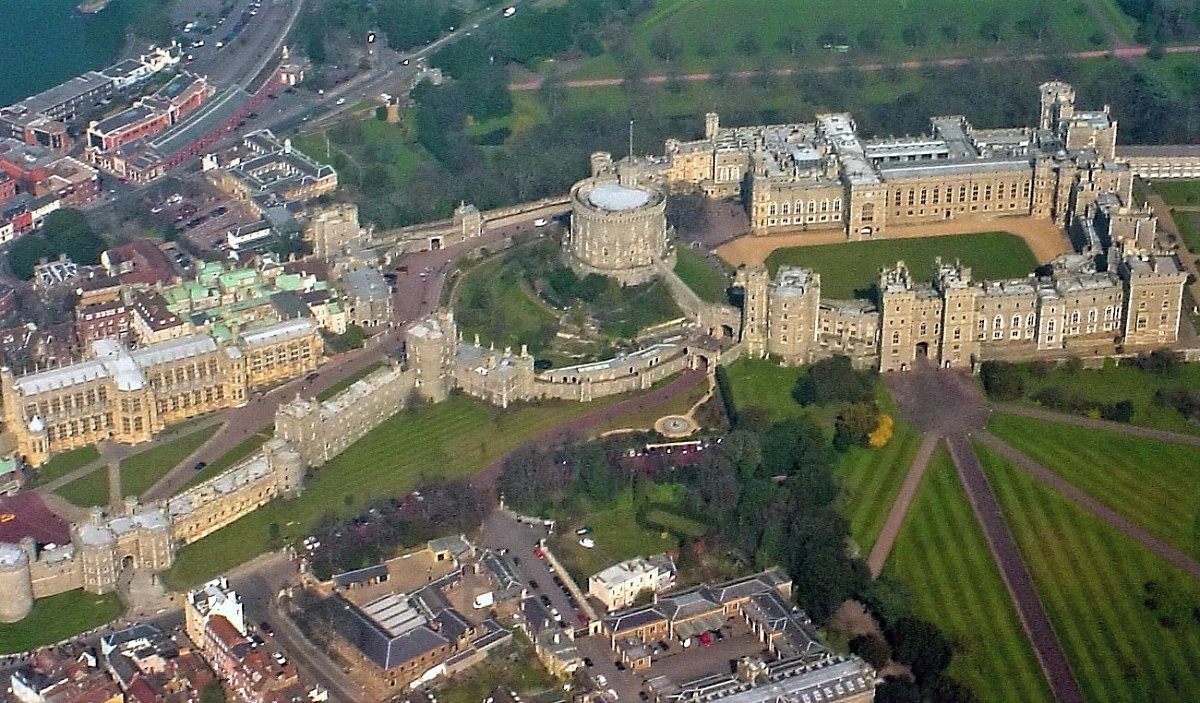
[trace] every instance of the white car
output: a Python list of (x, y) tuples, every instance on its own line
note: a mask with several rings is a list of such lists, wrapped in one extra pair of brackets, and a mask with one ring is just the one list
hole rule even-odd
[(586, 549), (591, 549), (595, 547), (595, 542), (592, 538), (588, 537), (584, 537), (579, 540), (579, 544)]
[(534, 226), (540, 228), (548, 225), (549, 221), (544, 218), (539, 218), (534, 220)]
[(346, 100), (343, 96), (342, 98), (338, 98), (335, 104), (338, 106), (344, 105), (346, 101)]
[(516, 10), (516, 6), (511, 6), (504, 8), (502, 16), (507, 18), (511, 17), (515, 14)]

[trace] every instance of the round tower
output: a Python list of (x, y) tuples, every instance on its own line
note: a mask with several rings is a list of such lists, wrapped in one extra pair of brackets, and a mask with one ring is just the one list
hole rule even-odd
[(611, 277), (624, 286), (642, 284), (653, 280), (657, 272), (656, 259), (662, 259), (669, 265), (672, 252), (668, 244), (668, 232), (665, 214), (665, 196), (662, 191), (649, 185), (637, 183), (633, 173), (621, 173), (620, 181), (610, 177), (588, 178), (574, 185), (571, 192), (572, 221), (570, 231), (564, 242), (567, 263), (581, 276), (595, 273)]
[(9, 543), (0, 543), (0, 622), (9, 623), (20, 621), (29, 614), (33, 606), (33, 593), (29, 554), (19, 546)]

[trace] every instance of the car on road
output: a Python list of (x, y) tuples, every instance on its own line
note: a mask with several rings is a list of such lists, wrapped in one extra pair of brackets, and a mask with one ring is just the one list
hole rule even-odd
[(592, 527), (585, 525), (576, 530), (575, 533), (578, 536), (583, 536), (588, 534), (592, 532)]
[(343, 97), (339, 97), (335, 103), (335, 105), (340, 106), (344, 105), (346, 103), (346, 99)]
[(259, 622), (259, 628), (261, 632), (268, 635), (272, 635), (274, 631), (270, 623), (266, 621)]
[(539, 560), (545, 559), (545, 554), (541, 547), (534, 547), (532, 551), (533, 555)]
[(708, 632), (704, 632), (699, 635), (699, 640), (701, 644), (705, 647), (710, 647), (713, 643), (713, 639), (712, 635)]
[(547, 226), (549, 222), (546, 218), (539, 218), (534, 220), (534, 226), (538, 228)]
[(540, 590), (540, 586), (536, 580), (535, 580), (530, 579), (529, 584), (530, 588), (534, 590)]
[(516, 13), (516, 6), (511, 6), (504, 8), (502, 16), (506, 18), (511, 17)]
[(593, 549), (596, 543), (593, 538), (588, 537), (584, 537), (579, 540), (579, 545), (587, 549)]
[(193, 468), (196, 471), (200, 471), (207, 467), (207, 462), (201, 461), (195, 464)]
[(540, 597), (540, 601), (543, 606), (550, 607), (551, 605), (551, 600), (547, 594), (542, 594)]
[(590, 668), (594, 666), (594, 661), (587, 657), (583, 657), (583, 662), (585, 666), (586, 667)]

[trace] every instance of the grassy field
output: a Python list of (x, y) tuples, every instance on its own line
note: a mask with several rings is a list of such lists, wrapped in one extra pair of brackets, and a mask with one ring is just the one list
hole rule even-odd
[(1177, 375), (1165, 376), (1148, 373), (1131, 364), (1119, 365), (1111, 362), (1101, 369), (1087, 369), (1074, 372), (1059, 366), (1042, 378), (1029, 373), (1029, 366), (1024, 364), (1027, 394), (1031, 395), (1045, 388), (1057, 386), (1099, 402), (1111, 403), (1130, 399), (1136, 408), (1130, 424), (1181, 433), (1200, 434), (1200, 426), (1188, 421), (1174, 408), (1156, 405), (1153, 400), (1155, 392), (1161, 389), (1200, 389), (1200, 363), (1182, 364)]
[(484, 345), (495, 343), (497, 347), (511, 347), (515, 349), (538, 336), (539, 330), (548, 325), (556, 326), (557, 322), (552, 312), (527, 289), (519, 273), (510, 266), (506, 266), (506, 258), (501, 256), (479, 264), (463, 277), (455, 292), (457, 308), (465, 300), (486, 299), (491, 301), (493, 314), (486, 324), (477, 326), (459, 325), (465, 339), (470, 340), (478, 335)]
[(894, 266), (898, 260), (904, 260), (915, 280), (930, 281), (935, 258), (940, 257), (949, 263), (957, 259), (971, 268), (973, 279), (978, 280), (1024, 277), (1033, 271), (1039, 263), (1022, 239), (1004, 231), (912, 239), (882, 240), (780, 249), (772, 253), (766, 261), (772, 276), (780, 265), (804, 266), (821, 274), (822, 295), (833, 298), (871, 297), (871, 292), (878, 283), (879, 269), (884, 266)]
[(56, 455), (35, 471), (31, 487), (43, 485), (83, 467), (100, 458), (99, 452), (93, 444), (75, 449)]
[(921, 442), (921, 433), (892, 413), (895, 420), (894, 436), (887, 446), (877, 449), (854, 447), (840, 455), (834, 470), (842, 490), (839, 508), (850, 524), (851, 535), (864, 557), (874, 544)]
[(230, 468), (243, 459), (249, 456), (256, 451), (273, 436), (273, 428), (270, 427), (259, 432), (240, 443), (200, 471), (194, 473), (186, 484), (185, 488), (198, 484)]
[(684, 394), (655, 406), (620, 416), (609, 421), (598, 428), (602, 432), (620, 429), (652, 429), (655, 421), (667, 415), (679, 415), (686, 414), (708, 391), (708, 379), (701, 379)]
[(123, 608), (116, 594), (95, 595), (77, 589), (56, 595), (37, 599), (30, 615), (17, 623), (0, 624), (0, 655), (22, 652), (61, 641), (105, 624), (117, 618), (121, 613)]
[(771, 421), (776, 422), (800, 415), (804, 412), (791, 395), (797, 380), (806, 373), (805, 367), (784, 367), (771, 360), (743, 358), (725, 367), (733, 406), (740, 411), (750, 407), (758, 407), (766, 412)]
[(515, 406), (503, 411), (459, 395), (445, 402), (399, 413), (381, 424), (339, 456), (316, 471), (301, 497), (288, 501), (277, 500), (201, 540), (182, 548), (166, 577), (173, 588), (183, 588), (203, 581), (268, 550), (271, 523), (278, 524), (285, 539), (294, 541), (308, 534), (312, 526), (325, 515), (348, 516), (358, 513), (367, 502), (407, 492), (420, 481), (467, 477), (524, 441), (563, 422), (623, 399), (619, 395), (590, 403), (552, 402)]
[(996, 412), (989, 421), (988, 429), (1113, 510), (1194, 558), (1200, 558), (1200, 451), (1193, 447), (1162, 442), (1110, 432), (1087, 429)]
[(1200, 180), (1160, 180), (1151, 182), (1153, 188), (1163, 199), (1169, 205), (1200, 206)]
[[(831, 63), (844, 56), (860, 61), (871, 58), (909, 59), (936, 56), (964, 56), (995, 50), (999, 40), (1011, 50), (1020, 47), (1036, 48), (1051, 45), (1093, 49), (1108, 42), (1084, 1), (1076, 0), (1047, 5), (1031, 0), (1019, 0), (1001, 6), (943, 0), (909, 0), (903, 3), (865, 2), (850, 13), (837, 0), (816, 0), (805, 4), (802, 15), (784, 0), (663, 0), (634, 27), (634, 51), (639, 58), (659, 69), (669, 63), (658, 58), (664, 54), (682, 71), (702, 70), (723, 61), (747, 69), (762, 64)], [(1133, 24), (1106, 0), (1097, 4), (1105, 14), (1118, 20), (1118, 28), (1131, 33)], [(613, 72), (612, 59), (606, 56), (603, 61), (587, 65), (589, 75)], [(663, 52), (662, 33), (666, 32), (674, 39), (674, 51)], [(844, 54), (823, 47), (828, 43), (848, 45)], [(713, 27), (729, 28), (714, 33)]]
[(1193, 605), (1200, 601), (1200, 585), (1126, 536), (1018, 470), (984, 448), (977, 448), (980, 458), (1086, 700), (1113, 703), (1140, 703), (1147, 700), (1176, 701), (1194, 700), (1195, 691), (1200, 690), (1200, 624), (1192, 614)]
[[(917, 615), (934, 623), (953, 641), (955, 652), (949, 673), (972, 689), (983, 703), (1028, 703), (1053, 700), (1045, 680), (950, 458), (943, 446), (935, 452), (885, 568), (885, 575), (902, 581), (912, 595), (912, 605)], [(996, 680), (1004, 680), (1005, 686), (993, 685)]]
[[(129, 457), (120, 463), (121, 491), (124, 496), (139, 496), (150, 488), (159, 479), (207, 441), (220, 428), (218, 424), (203, 429), (197, 430)], [(74, 504), (85, 507), (109, 503), (107, 470), (100, 469), (67, 484), (55, 493)]]
[(365, 367), (359, 371), (339, 381), (317, 395), (316, 400), (323, 401), (331, 398), (355, 383), (355, 382), (364, 378), (385, 365), (384, 362), (376, 362)]
[(1186, 211), (1171, 211), (1171, 217), (1182, 240), (1190, 252), (1194, 255), (1200, 254), (1200, 212)]
[(703, 524), (695, 520), (663, 509), (653, 509), (646, 512), (645, 517), (646, 521), (663, 528), (677, 535), (693, 538), (699, 538), (708, 532), (708, 528)]
[[(587, 518), (572, 521), (561, 528), (551, 545), (555, 555), (561, 560), (578, 583), (586, 584), (587, 577), (615, 563), (640, 555), (646, 556), (676, 548), (678, 544), (675, 536), (665, 530), (661, 532), (643, 527), (637, 522), (635, 500), (631, 491), (626, 490), (609, 504), (603, 507), (579, 511)], [(670, 485), (653, 486), (653, 495), (643, 497), (656, 503), (672, 503), (678, 499), (678, 488)], [(595, 540), (595, 548), (589, 549), (580, 546), (573, 531), (585, 523), (594, 530), (589, 536)]]
[(715, 303), (722, 303), (726, 301), (727, 280), (723, 273), (719, 271), (701, 254), (687, 247), (678, 247), (677, 252), (677, 258), (674, 271), (703, 301)]

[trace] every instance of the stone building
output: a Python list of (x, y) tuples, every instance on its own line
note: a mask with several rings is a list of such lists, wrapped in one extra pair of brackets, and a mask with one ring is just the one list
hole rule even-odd
[(665, 213), (666, 195), (656, 187), (638, 182), (634, 169), (614, 169), (607, 154), (594, 154), (593, 159), (593, 177), (576, 183), (570, 191), (571, 225), (563, 243), (566, 263), (580, 275), (599, 274), (613, 278), (624, 286), (646, 284), (657, 276), (660, 260), (673, 267), (674, 253), (670, 245)]
[(929, 134), (914, 137), (866, 139), (858, 135), (854, 117), (845, 113), (821, 114), (812, 122), (723, 128), (717, 114), (706, 114), (704, 138), (693, 141), (667, 140), (663, 156), (622, 164), (643, 182), (653, 181), (672, 191), (694, 190), (715, 198), (741, 196), (753, 233), (840, 229), (852, 240), (884, 236), (890, 227), (966, 219), (975, 220), (1017, 215), (1048, 219), (1066, 227), (1101, 192), (1117, 193), (1123, 203), (1129, 203), (1133, 176), (1186, 177), (1200, 172), (1200, 152), (1186, 147), (1116, 147), (1117, 124), (1107, 107), (1088, 111), (1076, 109), (1074, 91), (1070, 85), (1055, 80), (1041, 85), (1038, 124), (1002, 129), (977, 129), (963, 116), (931, 117)]
[(0, 369), (0, 386), (3, 392), (5, 422), (15, 436), (18, 450), (33, 467), (45, 463), (52, 454), (109, 439), (125, 443), (145, 442), (174, 422), (215, 410), (243, 405), (250, 389), (315, 370), (323, 352), (316, 326), (310, 320), (293, 320), (247, 332), (229, 344), (205, 335), (194, 335), (132, 350), (114, 338), (93, 341), (89, 359), (55, 369), (15, 377), (9, 369)]
[(352, 204), (338, 204), (321, 210), (311, 218), (305, 230), (304, 238), (311, 242), (315, 256), (328, 261), (361, 248), (367, 238), (363, 230), (360, 226), (357, 206)]

